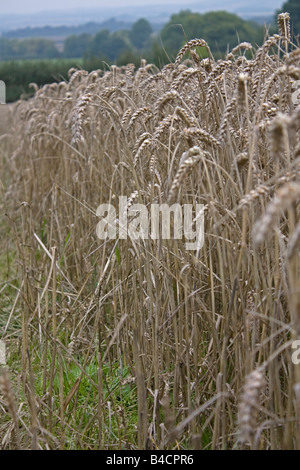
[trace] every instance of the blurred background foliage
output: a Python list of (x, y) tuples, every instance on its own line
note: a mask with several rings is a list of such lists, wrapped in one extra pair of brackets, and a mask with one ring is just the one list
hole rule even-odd
[[(274, 15), (274, 23), (267, 28), (252, 21), (246, 21), (235, 15), (225, 11), (211, 12), (203, 14), (193, 13), (188, 10), (184, 10), (174, 15), (158, 32), (146, 19), (141, 18), (129, 27), (124, 28), (113, 19), (107, 23), (107, 28), (96, 32), (96, 23), (88, 23), (85, 28), (93, 33), (84, 32), (84, 25), (77, 29), (66, 27), (66, 31), (79, 31), (79, 34), (71, 34), (60, 41), (43, 37), (34, 37), (38, 35), (63, 34), (63, 26), (58, 31), (54, 28), (47, 26), (43, 28), (26, 28), (22, 31), (8, 32), (0, 37), (0, 77), (6, 84), (8, 102), (17, 100), (21, 96), (30, 96), (29, 82), (35, 82), (38, 86), (55, 81), (60, 81), (68, 78), (67, 71), (72, 67), (83, 68), (89, 71), (101, 68), (107, 68), (110, 64), (124, 65), (131, 62), (138, 67), (142, 58), (160, 67), (174, 60), (179, 50), (189, 39), (202, 38), (206, 40), (216, 58), (220, 58), (239, 43), (245, 41), (249, 42), (254, 46), (262, 44), (264, 38), (267, 32), (271, 34), (276, 31), (276, 20), (278, 12)], [(290, 11), (292, 18), (293, 31), (296, 35), (300, 28), (300, 0), (293, 0), (284, 3), (281, 11)], [(25, 38), (21, 38), (22, 33)]]

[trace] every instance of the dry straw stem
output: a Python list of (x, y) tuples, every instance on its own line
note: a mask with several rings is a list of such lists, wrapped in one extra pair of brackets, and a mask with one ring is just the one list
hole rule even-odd
[(253, 231), (253, 235), (254, 243), (258, 245), (264, 241), (268, 233), (275, 224), (278, 218), (282, 213), (290, 208), (292, 204), (299, 200), (300, 196), (300, 184), (295, 182), (291, 182), (284, 185), (278, 189), (273, 200), (268, 205), (264, 215), (258, 220), (254, 226)]
[(20, 437), (19, 430), (19, 420), (16, 408), (15, 398), (8, 372), (5, 366), (0, 369), (0, 392), (3, 396), (5, 403), (12, 418), (14, 426), (13, 430), (16, 449), (21, 449)]

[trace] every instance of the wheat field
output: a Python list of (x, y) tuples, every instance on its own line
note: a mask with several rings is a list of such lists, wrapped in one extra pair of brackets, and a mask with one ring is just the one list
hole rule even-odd
[[(266, 38), (261, 48), (242, 42), (223, 58), (216, 61), (204, 39), (191, 40), (179, 51), (175, 61), (160, 69), (143, 60), (137, 71), (132, 64), (90, 72), (70, 69), (68, 80), (36, 88), (34, 98), (1, 108), (1, 178), (0, 339), (6, 343), (6, 365), (1, 368), (0, 419), (0, 449), (300, 449), (300, 367), (292, 358), (294, 340), (300, 339), (299, 205), (300, 189), (300, 108), (295, 97), (300, 76), (300, 49), (291, 41), (288, 14), (279, 15), (279, 34)], [(196, 201), (204, 205), (205, 228), (204, 245), (198, 252), (186, 250), (184, 240), (120, 239), (98, 240), (96, 233), (98, 205), (116, 202), (120, 196), (128, 196), (128, 204), (178, 203), (187, 204)]]

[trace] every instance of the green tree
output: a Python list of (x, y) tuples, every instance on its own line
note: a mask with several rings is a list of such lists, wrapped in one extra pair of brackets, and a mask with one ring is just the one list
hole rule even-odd
[(79, 35), (72, 35), (67, 37), (64, 41), (64, 48), (63, 53), (64, 57), (71, 58), (78, 58), (83, 56), (88, 53), (92, 40), (92, 36), (88, 34), (83, 34)]
[(111, 61), (115, 61), (118, 56), (128, 47), (126, 40), (119, 32), (117, 32), (110, 34), (108, 30), (102, 30), (95, 35), (92, 40), (89, 49), (88, 47), (87, 57), (100, 57), (104, 59), (106, 58)]
[[(170, 21), (165, 25), (161, 31), (160, 36), (162, 44), (170, 58), (173, 59), (178, 51), (187, 40), (198, 38), (202, 38), (207, 41), (212, 51), (224, 53), (242, 41), (248, 41), (254, 44), (263, 42), (263, 28), (254, 23), (248, 22), (233, 14), (223, 11), (211, 12), (204, 14), (193, 13), (189, 10), (185, 10), (171, 17)], [(156, 44), (153, 48), (157, 48)]]
[(46, 39), (38, 38), (34, 38), (22, 40), (14, 39), (0, 38), (0, 46), (1, 54), (0, 59), (3, 60), (30, 59), (40, 59), (44, 58), (47, 59), (56, 58), (60, 56), (59, 52), (56, 47), (53, 41)]
[(150, 24), (147, 20), (142, 18), (135, 22), (132, 26), (130, 33), (130, 39), (133, 46), (138, 49), (144, 49), (149, 43), (150, 37), (153, 31), (152, 28)]
[(110, 60), (115, 61), (121, 54), (126, 48), (127, 46), (125, 41), (115, 33), (111, 35), (110, 35), (109, 39), (104, 50), (104, 53)]
[(110, 31), (105, 29), (98, 32), (93, 38), (91, 42), (90, 46), (88, 50), (88, 56), (93, 57), (101, 57), (105, 55), (104, 51), (107, 47), (107, 42), (108, 44), (110, 33), (108, 32)]

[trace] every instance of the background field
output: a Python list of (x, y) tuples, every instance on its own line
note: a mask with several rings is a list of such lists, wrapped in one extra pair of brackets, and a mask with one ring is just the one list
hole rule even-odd
[[(40, 86), (54, 81), (58, 82), (67, 77), (67, 72), (72, 66), (90, 71), (97, 69), (107, 70), (110, 65), (122, 66), (133, 62), (137, 68), (143, 58), (161, 68), (175, 58), (178, 51), (186, 41), (198, 36), (198, 32), (210, 45), (215, 58), (225, 57), (227, 51), (237, 43), (246, 40), (258, 45), (262, 44), (267, 29), (263, 26), (251, 21), (246, 21), (236, 15), (223, 11), (201, 14), (186, 10), (173, 15), (165, 24), (151, 24), (148, 20), (141, 18), (131, 23), (126, 23), (112, 19), (106, 22), (81, 24), (75, 28), (46, 26), (38, 28), (32, 28), (4, 31), (0, 38), (0, 77), (7, 85), (7, 102), (30, 96), (29, 84), (35, 82)], [(273, 19), (267, 25), (274, 29)], [(53, 35), (60, 36), (59, 43)], [(205, 57), (206, 50), (202, 49), (202, 56)]]

